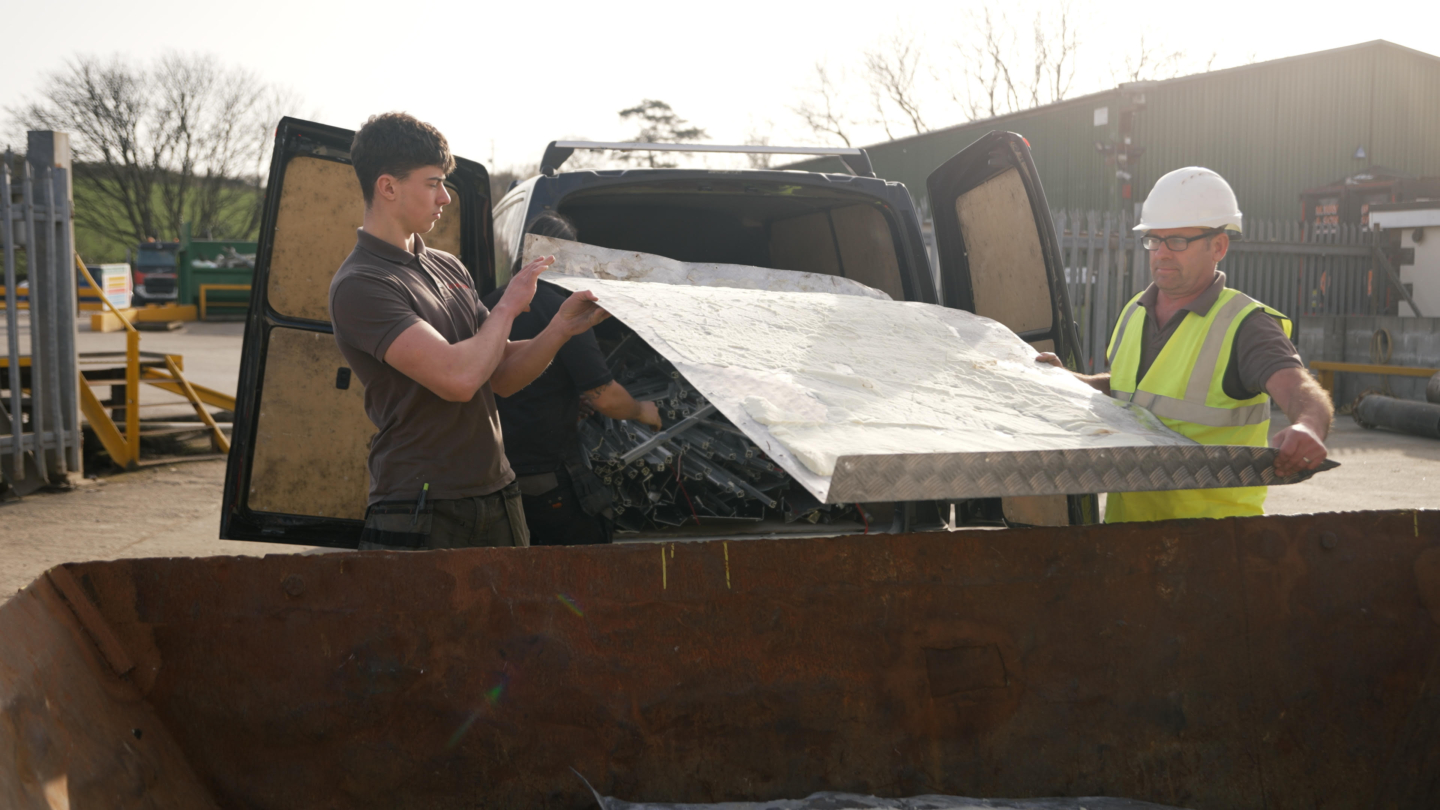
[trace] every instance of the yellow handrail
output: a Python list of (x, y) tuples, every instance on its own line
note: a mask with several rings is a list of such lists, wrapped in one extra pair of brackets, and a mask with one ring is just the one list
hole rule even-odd
[(1311, 361), (1308, 368), (1317, 373), (1319, 385), (1333, 396), (1335, 387), (1335, 373), (1340, 372), (1371, 374), (1386, 376), (1428, 377), (1440, 373), (1440, 369), (1421, 367), (1409, 367), (1384, 364), (1354, 363), (1335, 361)]
[[(189, 387), (196, 393), (200, 401), (226, 411), (234, 412), (236, 408), (236, 397), (191, 382)], [(143, 381), (157, 388), (183, 396), (187, 396), (186, 390), (163, 370), (152, 367), (141, 368)]]
[[(132, 468), (138, 463), (140, 452), (139, 388), (140, 382), (139, 353), (139, 332), (134, 326), (104, 294), (78, 253), (73, 253), (76, 266), (94, 289), (101, 292), (101, 298), (104, 303), (126, 328), (126, 398), (125, 407), (126, 425), (124, 434), (125, 458), (121, 459), (111, 458), (122, 467)], [(86, 384), (82, 375), (80, 383), (83, 388)]]
[[(251, 291), (253, 285), (245, 284), (203, 284), (198, 286), (197, 299), (200, 320), (206, 320), (207, 315), (208, 293), (213, 290), (228, 291), (242, 291), (247, 292)], [(229, 302), (220, 302), (230, 306)], [(248, 306), (248, 303), (243, 306)]]
[(205, 408), (196, 392), (181, 370), (174, 355), (167, 355), (165, 360), (167, 368), (172, 376), (185, 389), (185, 394), (197, 414), (212, 433), (212, 442), (217, 450), (223, 453), (228, 453), (230, 445), (220, 428)]
[[(102, 295), (103, 304), (125, 325), (127, 339), (126, 362), (126, 428), (122, 436), (104, 407), (81, 375), (80, 381), (82, 410), (106, 449), (117, 464), (128, 469), (136, 469), (140, 454), (139, 388), (142, 372), (139, 361), (139, 332), (110, 300)], [(234, 398), (192, 383), (183, 374), (179, 355), (166, 355), (166, 371), (146, 369), (146, 382), (181, 395), (187, 399), (211, 434), (213, 443), (220, 452), (228, 453), (230, 443), (205, 407), (207, 403), (233, 411), (235, 407)], [(77, 252), (74, 256), (76, 267), (96, 290), (100, 288)]]

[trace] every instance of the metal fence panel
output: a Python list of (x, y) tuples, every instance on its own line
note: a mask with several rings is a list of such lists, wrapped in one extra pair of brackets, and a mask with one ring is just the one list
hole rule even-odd
[[(69, 474), (81, 471), (81, 442), (76, 341), (76, 296), (72, 214), (68, 170), (48, 167), (37, 173), (33, 166), (7, 153), (0, 168), (0, 237), (3, 241), (6, 342), (3, 382), (4, 396), (0, 396), (0, 481), (14, 488), (24, 481), (34, 485), (64, 482)], [(24, 258), (26, 287), (22, 309), (19, 269), (21, 254)], [(22, 331), (21, 320), (28, 320), (28, 330)]]
[[(18, 378), (20, 371), (19, 320), (14, 220), (15, 214), (12, 198), (11, 172), (9, 154), (0, 166), (0, 237), (4, 243), (4, 272), (7, 351), (7, 379), (11, 374)], [(9, 384), (9, 409), (0, 404), (0, 433), (11, 435), (11, 451), (10, 458), (11, 480), (18, 480), (25, 477), (23, 462), (25, 433), (18, 427), (22, 416), (22, 390), (19, 384)], [(4, 461), (4, 450), (0, 447), (0, 464)]]
[[(1228, 255), (1220, 264), (1228, 285), (1295, 318), (1310, 315), (1383, 315), (1393, 307), (1396, 294), (1374, 264), (1375, 234), (1355, 224), (1317, 228), (1292, 221), (1247, 220), (1244, 239), (1232, 241)], [(1108, 211), (1055, 210), (1052, 215), (1066, 261), (1065, 278), (1082, 342), (1081, 361), (1084, 370), (1095, 374), (1109, 369), (1104, 353), (1122, 306), (1151, 283), (1148, 256), (1131, 227), (1139, 219), (1139, 205), (1130, 210)]]

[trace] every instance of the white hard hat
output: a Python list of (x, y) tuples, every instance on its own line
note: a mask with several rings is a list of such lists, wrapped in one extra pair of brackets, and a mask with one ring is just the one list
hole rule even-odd
[(1159, 178), (1143, 205), (1140, 223), (1132, 230), (1143, 231), (1189, 227), (1212, 228), (1223, 228), (1236, 234), (1241, 232), (1242, 215), (1235, 195), (1229, 184), (1216, 172), (1202, 167), (1187, 167), (1172, 171)]

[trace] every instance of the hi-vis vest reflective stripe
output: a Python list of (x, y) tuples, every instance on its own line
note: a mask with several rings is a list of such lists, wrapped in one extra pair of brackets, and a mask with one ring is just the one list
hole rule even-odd
[[(1266, 393), (1240, 401), (1225, 394), (1223, 382), (1238, 327), (1254, 310), (1261, 309), (1279, 320), (1287, 337), (1291, 336), (1292, 324), (1283, 314), (1227, 287), (1204, 317), (1184, 310), (1184, 319), (1155, 359), (1143, 379), (1137, 381), (1145, 311), (1136, 295), (1125, 308), (1112, 336), (1109, 352), (1112, 395), (1148, 408), (1170, 428), (1202, 444), (1265, 446), (1268, 440), (1270, 402)], [(1107, 499), (1106, 523), (1202, 517), (1221, 517), (1263, 514), (1266, 487), (1250, 487), (1141, 493), (1111, 493)]]

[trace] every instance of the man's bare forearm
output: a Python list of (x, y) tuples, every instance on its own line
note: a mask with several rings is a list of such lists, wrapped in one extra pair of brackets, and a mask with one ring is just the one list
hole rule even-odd
[(1291, 367), (1275, 372), (1265, 384), (1265, 389), (1289, 418), (1291, 425), (1277, 432), (1271, 437), (1270, 442), (1277, 450), (1274, 466), (1277, 475), (1287, 477), (1302, 471), (1317, 469), (1329, 455), (1324, 443), (1333, 419), (1333, 407), (1329, 396), (1303, 368)]
[(1328, 393), (1307, 375), (1307, 379), (1295, 386), (1287, 400), (1279, 403), (1291, 424), (1304, 425), (1314, 430), (1322, 441), (1326, 438), (1333, 424), (1333, 403)]
[(1074, 371), (1067, 368), (1056, 354), (1052, 352), (1040, 352), (1035, 358), (1037, 362), (1049, 365), (1068, 371), (1078, 379), (1094, 388), (1103, 394), (1110, 395), (1110, 373), (1089, 375)]
[(473, 393), (491, 379), (506, 357), (509, 334), (513, 324), (514, 315), (504, 311), (492, 312), (475, 335), (454, 345), (459, 350), (463, 385)]
[(642, 414), (641, 403), (633, 398), (625, 387), (618, 382), (612, 381), (607, 384), (585, 392), (584, 396), (598, 412), (613, 419), (630, 420), (637, 420)]
[(582, 396), (598, 412), (613, 419), (638, 421), (658, 429), (662, 426), (657, 405), (653, 402), (643, 402), (635, 400), (623, 385), (614, 380), (604, 385), (585, 392)]
[(534, 338), (511, 343), (502, 360), (489, 379), (493, 390), (499, 396), (508, 397), (528, 386), (543, 373), (570, 336), (553, 322)]
[(427, 322), (421, 321), (412, 325), (393, 341), (382, 360), (447, 401), (468, 402), (490, 376), (504, 355), (512, 318), (502, 314), (488, 319), (474, 337), (452, 344)]

